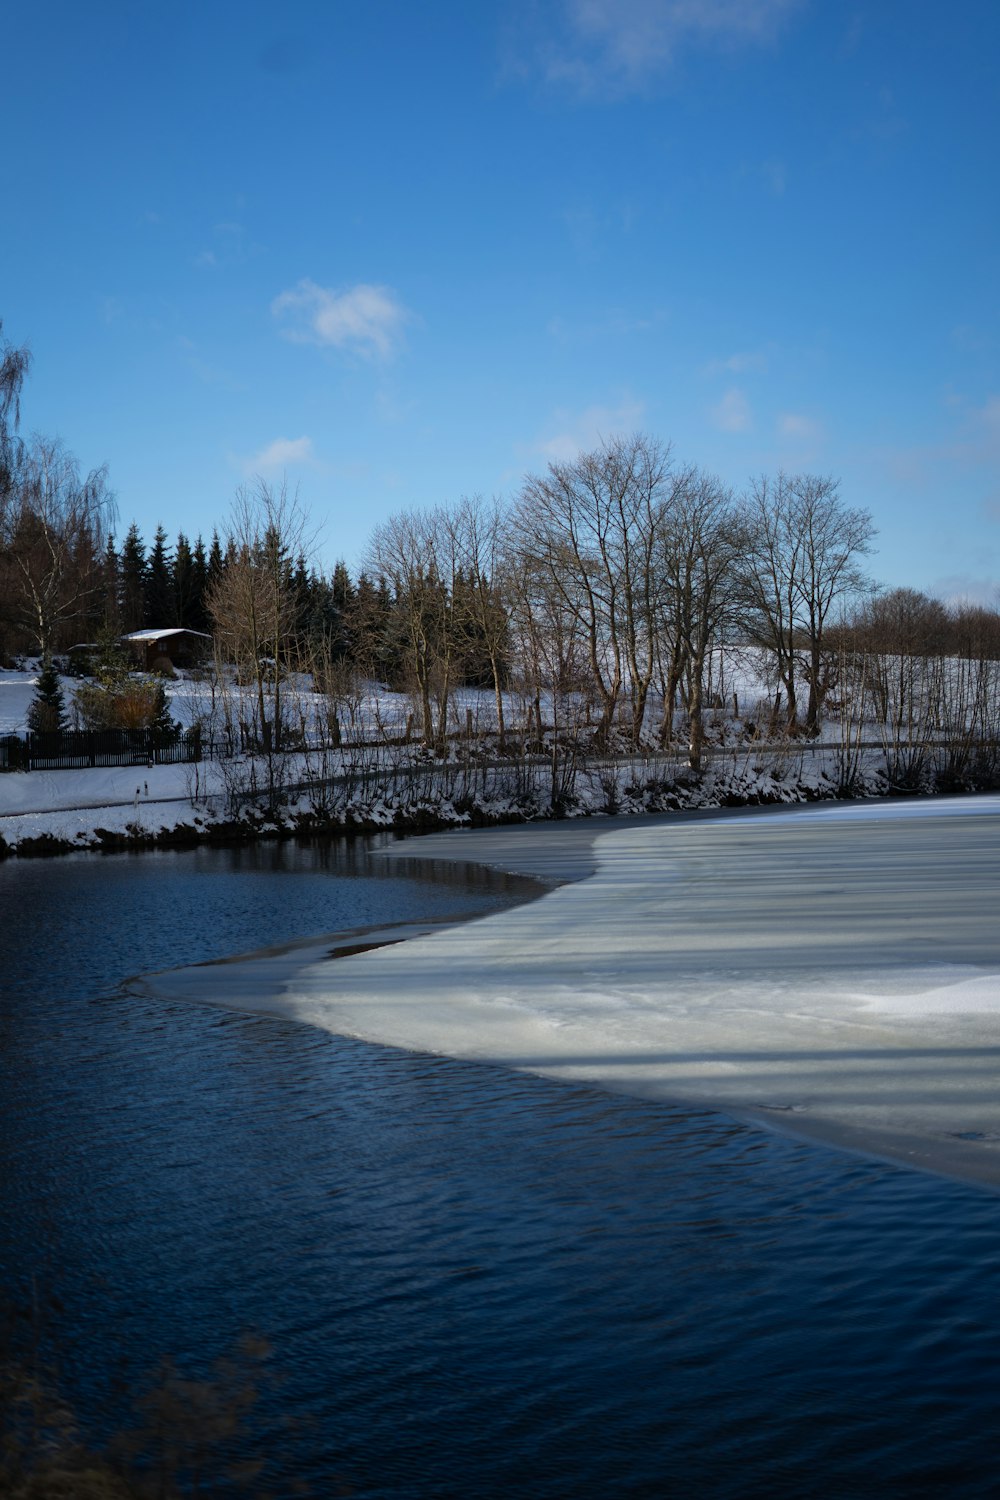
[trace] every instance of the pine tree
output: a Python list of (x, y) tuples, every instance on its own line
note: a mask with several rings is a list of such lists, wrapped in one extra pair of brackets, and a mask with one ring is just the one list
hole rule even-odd
[(393, 614), (393, 599), (385, 578), (380, 576), (376, 585), (363, 571), (359, 576), (349, 620), (350, 654), (351, 665), (363, 675), (388, 682), (394, 680), (399, 670), (398, 655), (390, 639), (390, 625)]
[(175, 546), (172, 573), (172, 590), (174, 602), (174, 623), (181, 628), (192, 628), (192, 617), (194, 602), (194, 566), (192, 550), (184, 532), (179, 532)]
[(160, 679), (156, 679), (149, 684), (150, 695), (149, 718), (148, 726), (154, 735), (157, 746), (161, 747), (174, 741), (181, 729), (181, 724), (170, 717), (169, 702), (164, 684)]
[(32, 734), (62, 733), (68, 728), (68, 720), (61, 683), (53, 661), (49, 658), (44, 661), (36, 685), (36, 691), (27, 713), (27, 727)]
[(120, 557), (120, 584), (121, 622), (123, 633), (129, 633), (141, 629), (144, 623), (146, 566), (146, 549), (137, 525), (133, 522), (126, 535)]
[(121, 563), (115, 547), (114, 536), (110, 535), (107, 542), (104, 561), (104, 580), (103, 593), (104, 615), (102, 625), (105, 630), (119, 633), (121, 628)]
[(190, 618), (190, 628), (203, 633), (209, 633), (209, 625), (205, 599), (209, 573), (209, 564), (203, 539), (199, 534), (192, 550), (192, 592)]
[(149, 555), (146, 572), (144, 624), (154, 628), (162, 628), (176, 623), (176, 608), (173, 594), (172, 559), (167, 544), (167, 535), (162, 525), (158, 525), (154, 537), (154, 543)]
[(338, 560), (334, 568), (331, 585), (332, 628), (331, 633), (331, 656), (336, 661), (340, 661), (352, 655), (353, 645), (352, 628), (357, 596), (346, 565), (342, 560)]

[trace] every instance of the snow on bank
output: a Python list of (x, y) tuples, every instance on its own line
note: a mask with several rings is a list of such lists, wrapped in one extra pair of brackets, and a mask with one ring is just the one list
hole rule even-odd
[[(883, 808), (832, 809), (820, 815), (734, 815), (582, 829), (573, 850), (563, 847), (562, 873), (595, 872), (526, 906), (409, 942), (328, 962), (316, 951), (272, 960), (265, 976), (254, 959), (156, 976), (149, 982), (159, 994), (282, 1013), (338, 1033), (422, 1051), (483, 1060), (650, 1097), (697, 1102), (922, 1166), (1000, 1185), (1000, 927), (996, 919), (1000, 874), (1000, 799), (989, 797)], [(478, 859), (496, 837), (519, 845), (518, 871), (551, 864), (552, 839), (567, 841), (563, 828), (443, 834), (399, 846), (404, 857)]]
[[(279, 770), (286, 788), (306, 783), (313, 789), (283, 794), (278, 808), (263, 815), (259, 799), (247, 797), (239, 814), (232, 813), (226, 780), (250, 782), (250, 761), (23, 772), (0, 774), (0, 852), (17, 853), (144, 844), (210, 836), (215, 833), (321, 832), (513, 822), (552, 818), (551, 769), (546, 760), (476, 764), (429, 761), (418, 746), (387, 747), (380, 769), (364, 773), (350, 767), (351, 751), (328, 756), (325, 777), (317, 779), (318, 760), (303, 753), (282, 757)], [(640, 758), (576, 768), (571, 793), (560, 800), (560, 817), (582, 818), (618, 811), (632, 815), (684, 808), (767, 802), (795, 803), (835, 795), (836, 785), (817, 768), (760, 765), (747, 755), (741, 764), (713, 764), (704, 778), (670, 775), (680, 767)], [(258, 787), (267, 787), (267, 767), (261, 760), (254, 771)]]
[[(419, 828), (628, 814), (643, 815), (670, 810), (823, 801), (842, 795), (842, 777), (835, 747), (813, 754), (814, 746), (771, 749), (735, 739), (725, 748), (718, 746), (702, 777), (686, 770), (683, 753), (674, 756), (640, 753), (608, 758), (539, 755), (506, 761), (489, 742), (454, 742), (443, 761), (416, 744), (397, 742), (282, 755), (274, 768), (285, 789), (270, 801), (249, 791), (267, 787), (270, 772), (262, 760), (206, 761), (201, 764), (0, 774), (0, 855), (60, 852), (67, 849), (143, 847), (209, 838)], [(0, 672), (0, 728), (22, 728), (36, 683), (32, 672)], [(169, 684), (172, 713), (192, 724), (204, 685), (180, 678)], [(853, 795), (877, 796), (886, 789), (886, 770), (875, 762), (852, 780)], [(405, 699), (396, 693), (392, 706), (377, 695), (371, 701), (380, 721), (400, 712)]]

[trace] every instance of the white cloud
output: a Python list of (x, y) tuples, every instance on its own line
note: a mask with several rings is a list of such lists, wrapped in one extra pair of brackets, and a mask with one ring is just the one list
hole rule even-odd
[(275, 474), (295, 465), (312, 465), (315, 461), (312, 441), (307, 435), (296, 439), (278, 438), (250, 457), (240, 461), (240, 466), (246, 476)]
[(626, 398), (618, 407), (593, 405), (575, 414), (562, 410), (555, 413), (553, 420), (556, 431), (533, 444), (533, 452), (540, 453), (546, 460), (556, 463), (570, 462), (580, 453), (597, 448), (604, 439), (634, 431), (640, 425), (645, 409), (642, 403)]
[(787, 412), (779, 415), (777, 419), (777, 430), (780, 437), (793, 441), (810, 443), (818, 441), (823, 435), (822, 424), (807, 415)]
[[(616, 93), (645, 88), (649, 82), (669, 69), (682, 49), (691, 45), (732, 46), (769, 40), (783, 20), (799, 4), (799, 0), (565, 0), (565, 25), (552, 27), (538, 44), (535, 66), (549, 83), (570, 87), (583, 94)], [(523, 65), (514, 72), (527, 72)]]
[(750, 430), (753, 424), (750, 406), (744, 393), (738, 389), (734, 388), (729, 390), (718, 404), (712, 408), (711, 417), (715, 426), (725, 432), (745, 432)]
[(410, 315), (389, 287), (364, 284), (341, 290), (326, 289), (305, 277), (293, 288), (280, 294), (272, 303), (272, 314), (284, 323), (282, 334), (292, 341), (353, 350), (369, 357), (387, 359), (394, 353)]

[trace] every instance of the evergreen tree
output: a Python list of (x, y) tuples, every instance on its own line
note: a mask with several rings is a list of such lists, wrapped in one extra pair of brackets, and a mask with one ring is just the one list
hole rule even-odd
[(128, 648), (115, 632), (104, 632), (98, 638), (98, 649), (94, 664), (94, 676), (98, 683), (107, 688), (118, 688), (127, 681), (133, 666), (133, 659)]
[(35, 734), (64, 732), (69, 725), (61, 683), (53, 662), (50, 657), (44, 661), (36, 685), (36, 691), (28, 710), (27, 725), (30, 732)]
[(144, 624), (155, 629), (176, 624), (176, 607), (173, 593), (172, 560), (167, 543), (167, 535), (162, 525), (158, 525), (155, 533), (153, 546), (149, 555), (146, 570)]
[(294, 631), (297, 638), (296, 644), (301, 661), (305, 659), (313, 629), (314, 578), (310, 576), (304, 555), (299, 552), (291, 578), (291, 584), (294, 601)]
[(154, 734), (156, 744), (161, 747), (174, 741), (182, 728), (180, 722), (171, 719), (168, 699), (164, 683), (158, 678), (148, 684), (150, 693), (149, 717), (148, 726)]
[(389, 682), (398, 678), (400, 666), (398, 655), (390, 638), (390, 625), (393, 614), (393, 600), (385, 577), (379, 577), (377, 584), (363, 571), (359, 577), (349, 620), (350, 664), (362, 675)]
[(114, 536), (110, 534), (106, 545), (104, 561), (103, 606), (102, 627), (104, 631), (113, 631), (120, 634), (121, 624), (121, 564), (115, 547)]
[(347, 568), (343, 560), (338, 560), (334, 568), (330, 590), (331, 626), (330, 638), (332, 660), (341, 661), (350, 656), (353, 648), (352, 623), (356, 610), (356, 593)]
[(120, 557), (120, 592), (121, 624), (123, 633), (130, 633), (140, 629), (144, 623), (146, 566), (146, 549), (137, 525), (133, 522), (126, 535)]
[(180, 531), (175, 544), (172, 574), (172, 590), (174, 602), (174, 623), (183, 628), (192, 628), (192, 616), (194, 608), (194, 565), (192, 549), (184, 533)]
[(204, 542), (199, 534), (192, 550), (192, 570), (190, 628), (208, 634), (210, 629), (205, 600), (209, 571), (209, 565)]
[(206, 584), (206, 593), (210, 592), (221, 579), (225, 566), (225, 562), (217, 530), (213, 530), (212, 539), (208, 556)]

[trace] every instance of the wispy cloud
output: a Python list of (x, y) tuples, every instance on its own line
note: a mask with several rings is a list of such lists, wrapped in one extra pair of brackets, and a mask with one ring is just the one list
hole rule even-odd
[(990, 577), (965, 573), (942, 575), (930, 583), (929, 592), (946, 603), (955, 604), (969, 603), (996, 606), (1000, 601), (1000, 577)]
[(662, 327), (669, 315), (663, 310), (655, 309), (647, 315), (627, 311), (623, 309), (613, 309), (605, 313), (598, 313), (592, 318), (569, 318), (559, 315), (552, 317), (546, 325), (546, 332), (554, 339), (563, 345), (588, 344), (608, 338), (627, 338), (652, 332)]
[(247, 477), (280, 473), (290, 467), (316, 464), (312, 440), (307, 435), (296, 439), (276, 438), (254, 455), (239, 461), (239, 467)]
[(645, 409), (643, 403), (627, 397), (616, 407), (593, 405), (575, 414), (564, 409), (554, 413), (551, 432), (532, 444), (532, 452), (540, 455), (549, 462), (569, 462), (580, 453), (596, 448), (604, 439), (633, 431), (641, 424)]
[(207, 385), (219, 387), (231, 391), (243, 391), (247, 388), (245, 382), (236, 378), (230, 370), (204, 357), (197, 343), (185, 334), (176, 339), (176, 344), (182, 358), (188, 367), (200, 381)]
[(821, 440), (824, 434), (822, 423), (806, 414), (786, 412), (779, 414), (776, 424), (779, 437), (793, 442), (813, 444)]
[(233, 221), (224, 221), (214, 225), (211, 231), (212, 243), (199, 251), (193, 258), (195, 266), (211, 268), (243, 263), (253, 255), (259, 253), (260, 247), (250, 242), (244, 225)]
[(895, 481), (928, 488), (939, 487), (948, 466), (969, 470), (984, 468), (994, 473), (1000, 460), (1000, 394), (991, 393), (978, 405), (971, 405), (967, 398), (951, 394), (945, 397), (943, 403), (950, 417), (946, 431), (939, 437), (919, 444), (887, 447), (876, 451)]
[(784, 162), (777, 159), (771, 159), (762, 163), (760, 170), (764, 181), (768, 189), (773, 196), (779, 197), (784, 194), (787, 183), (787, 168)]
[(973, 409), (971, 415), (974, 425), (988, 434), (1000, 436), (1000, 395), (990, 395), (982, 407)]
[(711, 418), (714, 426), (721, 431), (734, 433), (747, 432), (753, 427), (752, 415), (749, 403), (743, 392), (736, 388), (732, 388), (727, 392), (719, 403), (711, 409)]
[(371, 358), (386, 360), (395, 353), (411, 315), (389, 287), (366, 284), (340, 290), (327, 289), (307, 278), (274, 299), (270, 310), (282, 324), (282, 335), (292, 341), (350, 350)]
[(963, 353), (978, 353), (991, 350), (994, 345), (994, 340), (990, 333), (984, 328), (973, 324), (966, 323), (958, 325), (952, 329), (951, 340), (954, 346)]
[(761, 353), (738, 352), (728, 356), (709, 360), (703, 370), (707, 375), (758, 373), (766, 372), (768, 365), (767, 357)]
[(523, 76), (538, 72), (546, 82), (586, 95), (619, 94), (645, 90), (674, 65), (681, 51), (692, 46), (730, 47), (769, 41), (800, 0), (565, 0), (561, 15), (547, 21), (545, 31), (534, 36), (534, 56), (526, 61), (522, 50), (513, 70)]

